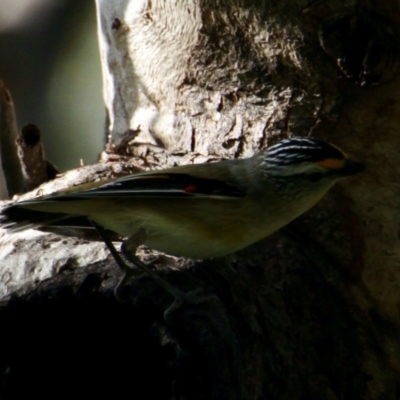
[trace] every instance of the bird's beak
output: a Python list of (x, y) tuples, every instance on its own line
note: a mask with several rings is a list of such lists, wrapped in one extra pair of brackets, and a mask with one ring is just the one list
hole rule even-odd
[(353, 160), (349, 159), (347, 159), (343, 168), (341, 168), (338, 172), (341, 177), (344, 177), (354, 175), (362, 172), (365, 170), (365, 166), (362, 164)]

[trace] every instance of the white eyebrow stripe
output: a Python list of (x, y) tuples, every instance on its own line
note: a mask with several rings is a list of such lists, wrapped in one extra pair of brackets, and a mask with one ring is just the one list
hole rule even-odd
[(302, 146), (292, 145), (290, 146), (280, 147), (276, 148), (272, 147), (269, 151), (268, 149), (268, 154), (273, 155), (275, 155), (279, 153), (284, 153), (288, 150), (316, 150), (318, 149), (320, 150), (323, 149), (319, 146), (312, 146), (314, 147), (308, 146)]

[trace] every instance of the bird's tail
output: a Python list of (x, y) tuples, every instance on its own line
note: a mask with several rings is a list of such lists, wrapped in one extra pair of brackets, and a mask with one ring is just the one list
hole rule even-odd
[(85, 217), (69, 215), (69, 214), (58, 213), (38, 211), (26, 208), (17, 204), (6, 205), (0, 212), (0, 227), (7, 230), (12, 233), (15, 232), (19, 232), (28, 229), (35, 229), (47, 226), (90, 226), (90, 222)]
[[(88, 240), (101, 240), (101, 238), (92, 224), (86, 216), (72, 215), (59, 212), (50, 212), (34, 210), (23, 207), (23, 205), (38, 203), (36, 200), (31, 202), (24, 202), (20, 204), (16, 203), (5, 206), (0, 212), (0, 228), (6, 229), (10, 233), (20, 232), (29, 229), (37, 229), (41, 231), (54, 233), (66, 236), (73, 236)], [(121, 237), (114, 232), (107, 230), (111, 240), (116, 241), (120, 241)]]

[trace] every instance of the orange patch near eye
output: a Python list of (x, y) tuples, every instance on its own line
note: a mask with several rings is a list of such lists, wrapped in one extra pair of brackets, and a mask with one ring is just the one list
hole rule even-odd
[(343, 168), (345, 164), (345, 159), (338, 159), (328, 158), (321, 161), (315, 163), (324, 168), (334, 170)]

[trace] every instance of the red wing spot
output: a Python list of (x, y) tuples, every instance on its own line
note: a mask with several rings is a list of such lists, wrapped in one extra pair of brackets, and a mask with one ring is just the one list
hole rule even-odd
[(193, 185), (191, 185), (187, 186), (184, 190), (186, 192), (193, 192), (197, 191), (197, 187)]

